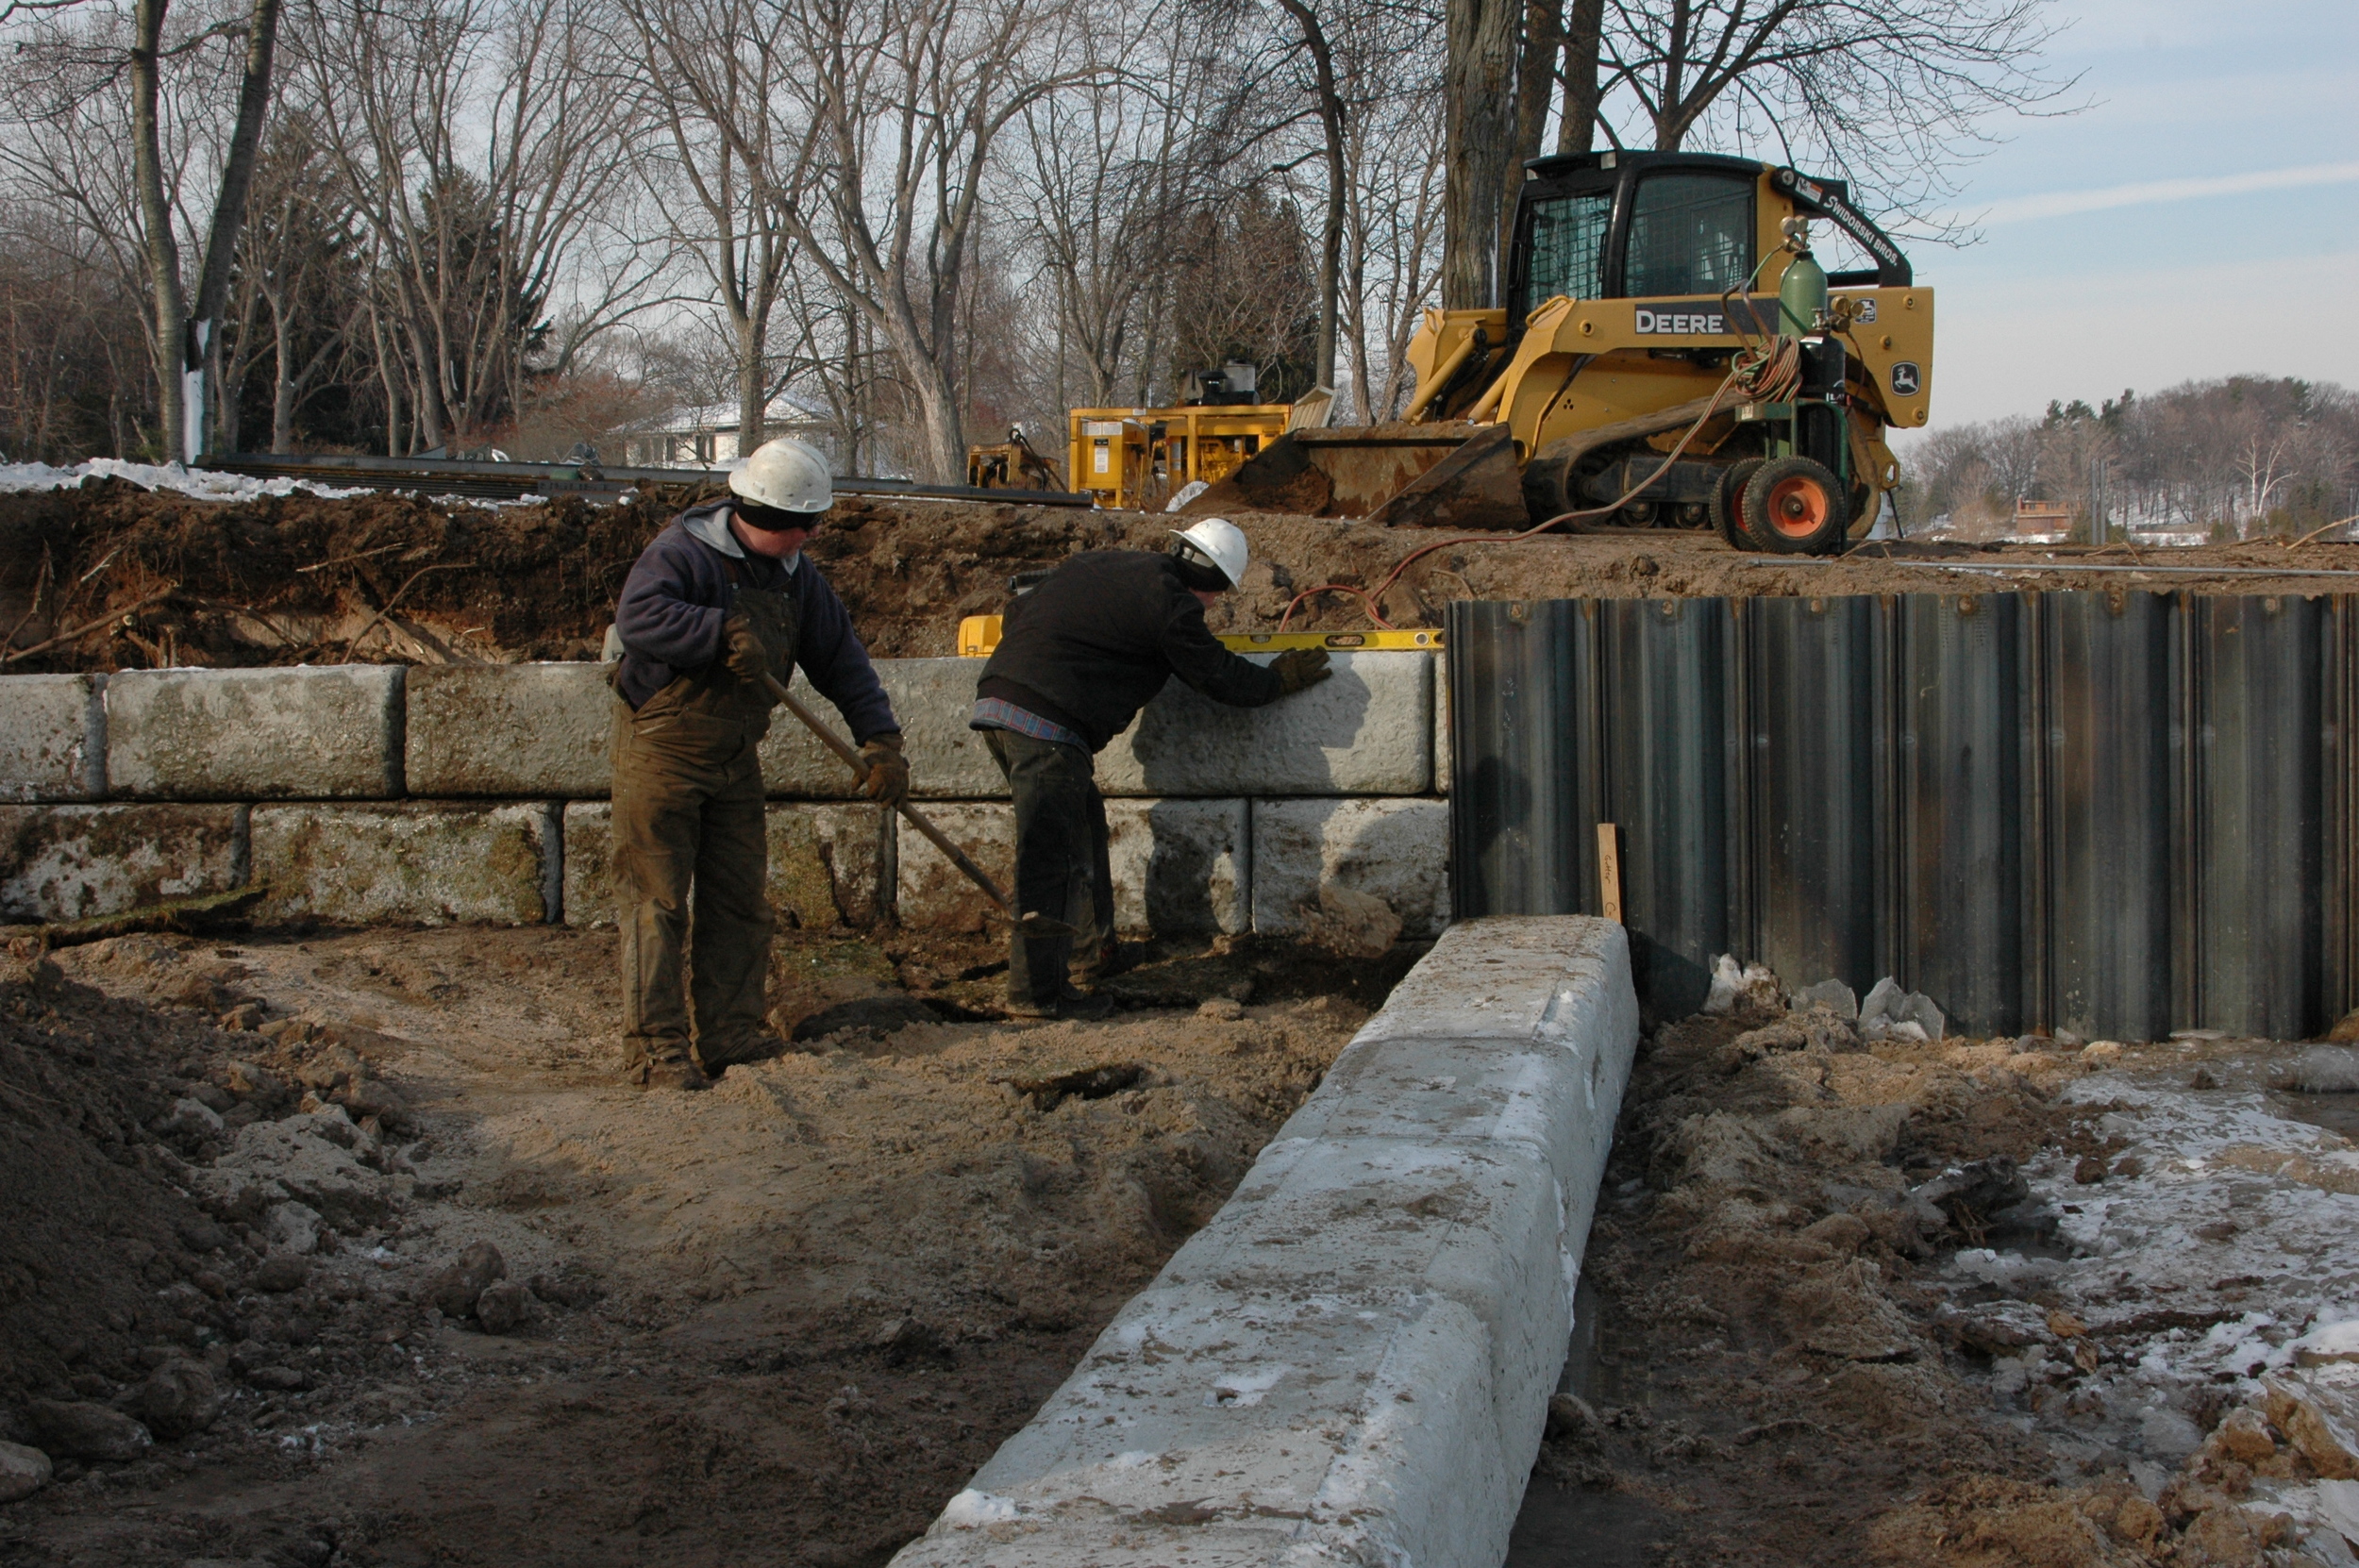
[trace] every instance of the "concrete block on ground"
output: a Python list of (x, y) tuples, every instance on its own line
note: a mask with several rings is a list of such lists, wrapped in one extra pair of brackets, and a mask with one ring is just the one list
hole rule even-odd
[[(1494, 1568), (1503, 1558), (1568, 1342), (1574, 1285), (1638, 1027), (1625, 934), (1617, 925), (1573, 916), (1470, 921), (1447, 931), (1412, 976), (1426, 978), (1407, 1015), (1380, 1012), (1261, 1158), (1226, 1206), (1117, 1316), (1032, 1422), (1000, 1448), (895, 1568), (1073, 1563), (1122, 1568), (1167, 1563), (1180, 1543), (1193, 1561), (1414, 1563), (1423, 1568)], [(1484, 974), (1491, 1006), (1453, 1019), (1437, 1001), (1462, 973)], [(1506, 1013), (1528, 1022), (1524, 1034), (1487, 1034)]]
[(63, 674), (0, 676), (0, 800), (25, 802), (83, 800), (102, 795), (105, 790), (105, 726), (101, 691), (105, 676)]
[[(884, 833), (890, 830), (880, 808), (863, 805), (781, 804), (768, 808), (769, 893), (782, 922), (807, 928), (874, 925), (878, 917), (882, 880)], [(611, 803), (572, 802), (564, 809), (563, 916), (566, 924), (580, 926), (612, 925), (615, 918), (611, 866)]]
[(304, 805), (255, 807), (250, 826), (252, 875), (270, 887), (256, 913), (263, 921), (313, 920), (347, 925), (384, 923), (524, 925), (543, 922), (555, 913), (561, 892), (558, 802), (512, 802), (498, 804), (408, 803), (367, 806)]
[(1117, 929), (1163, 934), (1240, 933), (1250, 928), (1248, 813), (1245, 800), (1150, 799), (1110, 799), (1107, 810)]
[(117, 913), (167, 899), (227, 891), (238, 886), (246, 863), (246, 809), (230, 805), (155, 804), (0, 807), (0, 920), (25, 922), (70, 921)]
[(1420, 652), (1365, 652), (1332, 654), (1332, 678), (1259, 709), (1233, 709), (1217, 704), (1174, 678), (1096, 760), (1100, 788), (1110, 795), (1414, 795), (1431, 789), (1433, 657)]
[(402, 793), (402, 667), (345, 665), (316, 668), (131, 671), (109, 676), (105, 692), (109, 790), (117, 796), (219, 800), (386, 798)]
[(415, 797), (593, 798), (605, 796), (611, 788), (610, 726), (616, 700), (606, 679), (608, 665), (585, 662), (544, 662), (520, 664), (419, 666), (409, 671), (406, 682), (406, 790)]
[[(982, 931), (991, 918), (992, 901), (912, 826), (896, 819), (896, 913), (900, 924), (974, 933)], [(1014, 851), (1013, 813), (1012, 805), (987, 802), (929, 805), (924, 810), (936, 826), (1012, 896)]]
[[(877, 660), (876, 667), (903, 731), (911, 765), (913, 793), (926, 798), (1005, 799), (1007, 789), (980, 734), (965, 727), (975, 701), (975, 682), (983, 665), (979, 660), (946, 658)], [(849, 799), (859, 792), (852, 771), (781, 706), (761, 748), (766, 787), (772, 795), (818, 799)], [(845, 740), (853, 739), (836, 710), (799, 676), (791, 689)]]
[(1402, 919), (1405, 937), (1434, 936), (1449, 920), (1447, 867), (1448, 826), (1447, 804), (1437, 799), (1256, 800), (1251, 804), (1253, 929), (1263, 934), (1291, 935), (1303, 930), (1302, 907), (1317, 907), (1319, 886), (1330, 881), (1383, 899)]

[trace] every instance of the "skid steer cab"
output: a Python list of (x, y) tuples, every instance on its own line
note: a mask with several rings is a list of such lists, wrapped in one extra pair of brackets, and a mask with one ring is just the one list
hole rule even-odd
[[(1496, 309), (1429, 309), (1407, 352), (1418, 385), (1399, 422), (1289, 433), (1185, 509), (1265, 509), (1412, 525), (1499, 529), (1715, 528), (1740, 548), (1825, 554), (1867, 530), (1899, 477), (1885, 430), (1924, 425), (1930, 414), (1933, 300), (1895, 243), (1849, 205), (1845, 184), (1751, 160), (1705, 155), (1614, 152), (1536, 159), (1528, 164)], [(1810, 248), (1813, 223), (1839, 231), (1866, 265), (1829, 275)]]

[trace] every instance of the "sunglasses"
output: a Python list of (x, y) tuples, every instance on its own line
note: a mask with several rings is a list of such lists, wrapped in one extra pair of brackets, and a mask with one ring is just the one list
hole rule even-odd
[(748, 527), (761, 532), (775, 533), (793, 531), (812, 532), (817, 528), (822, 514), (799, 512), (753, 505), (741, 500), (735, 504), (736, 516)]

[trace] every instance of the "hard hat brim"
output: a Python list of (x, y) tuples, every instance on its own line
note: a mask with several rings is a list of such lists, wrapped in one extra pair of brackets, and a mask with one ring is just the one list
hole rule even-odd
[(1196, 555), (1220, 573), (1232, 590), (1238, 586), (1238, 579), (1230, 575), (1227, 568), (1204, 549), (1203, 545), (1184, 531), (1167, 527), (1167, 532), (1186, 545)]

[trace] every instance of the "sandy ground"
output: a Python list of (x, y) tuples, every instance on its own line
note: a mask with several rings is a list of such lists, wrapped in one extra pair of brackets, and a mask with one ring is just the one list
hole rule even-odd
[[(20, 651), (93, 623), (98, 629), (13, 664), (19, 671), (354, 661), (455, 662), (594, 659), (630, 561), (692, 492), (673, 490), (599, 508), (576, 497), (495, 510), (387, 494), (324, 501), (307, 494), (238, 503), (199, 501), (106, 479), (68, 492), (0, 495), (0, 617)], [(1439, 626), (1447, 603), (1461, 598), (1784, 596), (2057, 590), (2318, 595), (2359, 588), (2359, 551), (2346, 543), (2253, 543), (2171, 549), (1864, 543), (1836, 562), (1740, 554), (1699, 529), (1509, 540), (1269, 513), (1240, 513), (1256, 559), (1243, 585), (1212, 612), (1215, 631), (1271, 630), (1302, 592), (1330, 582), (1375, 590), (1407, 554), (1441, 542), (1381, 597), (1394, 626)], [(1047, 568), (1079, 549), (1167, 547), (1170, 517), (1141, 512), (845, 499), (809, 549), (846, 602), (865, 643), (881, 658), (951, 655), (960, 618), (1003, 609), (1012, 575)], [(1357, 596), (1328, 592), (1294, 611), (1295, 629), (1365, 629), (1370, 624)]]
[[(0, 1297), (21, 1345), (0, 1394), (0, 1438), (37, 1439), (36, 1398), (146, 1409), (150, 1365), (207, 1361), (225, 1408), (208, 1429), (159, 1442), (132, 1463), (68, 1463), (51, 1487), (0, 1511), (0, 1561), (169, 1564), (195, 1559), (317, 1563), (878, 1563), (915, 1532), (1065, 1375), (1097, 1327), (1216, 1207), (1369, 1010), (1409, 955), (1306, 995), (1319, 959), (1243, 948), (1168, 955), (1122, 978), (1139, 1009), (1096, 1025), (943, 1022), (833, 1032), (779, 1059), (735, 1068), (709, 1093), (645, 1096), (611, 1079), (611, 936), (532, 929), (378, 932), (227, 943), (141, 935), (59, 952), (59, 974), (8, 994), (20, 1039), (103, 1041), (113, 1071), (148, 1085), (147, 1125), (175, 1124), (150, 1160), (166, 1182), (192, 1192), (223, 1233), (145, 1249), (173, 1311), (121, 1310), (93, 1336), (64, 1331), (112, 1299), (41, 1287)], [(891, 998), (920, 1013), (883, 950), (848, 937), (785, 951), (779, 1017)], [(536, 1320), (501, 1335), (435, 1306), (438, 1275), (477, 1243), (493, 1243)], [(326, 1235), (298, 1287), (259, 1272), (297, 1208)], [(232, 1006), (267, 1033), (211, 1028), (210, 1009)], [(930, 986), (981, 1000), (991, 976)], [(66, 1243), (106, 1255), (117, 1243), (83, 1232)], [(171, 1205), (153, 1190), (118, 1207)], [(209, 1123), (192, 1093), (226, 1108)]]

